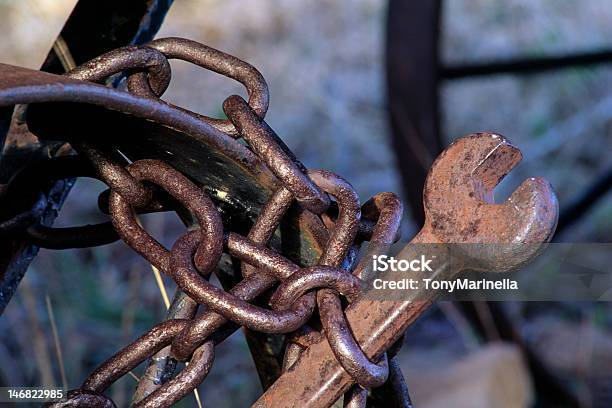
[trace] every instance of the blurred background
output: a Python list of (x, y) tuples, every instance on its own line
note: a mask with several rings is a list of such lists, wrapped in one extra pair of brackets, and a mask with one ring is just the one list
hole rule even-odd
[[(411, 180), (403, 181), (391, 133), (386, 85), (396, 86), (386, 74), (387, 3), (379, 0), (256, 1), (180, 0), (172, 6), (157, 37), (178, 36), (193, 39), (248, 61), (262, 72), (270, 87), (271, 103), (266, 119), (307, 167), (329, 169), (349, 179), (363, 200), (380, 191), (408, 192)], [(444, 302), (431, 309), (409, 330), (399, 359), (416, 407), (519, 407), (546, 404), (537, 395), (525, 350), (529, 350), (561, 387), (575, 396), (580, 407), (612, 407), (612, 307), (607, 303), (512, 303), (500, 305), (476, 304), (469, 313), (462, 305)], [(164, 301), (149, 265), (120, 242), (100, 248), (54, 252), (41, 249), (0, 321), (0, 384), (12, 386), (54, 384), (76, 388), (95, 366), (164, 317)], [(493, 131), (504, 135), (523, 151), (523, 161), (499, 190), (502, 199), (528, 176), (543, 176), (552, 182), (564, 210), (612, 167), (612, 63), (517, 75), (503, 74), (431, 80), (432, 72), (415, 72), (436, 89), (440, 145), (470, 132)], [(447, 67), (612, 49), (612, 5), (605, 0), (442, 0), (438, 25), (429, 24), (432, 33), (438, 30), (438, 65)], [(38, 69), (74, 5), (75, 0), (0, 0), (0, 62)], [(250, 405), (262, 392), (243, 336), (239, 331), (218, 348), (210, 376), (198, 389), (205, 404), (216, 407), (241, 407)], [(185, 63), (174, 61), (172, 82), (163, 99), (197, 112), (222, 116), (221, 103), (228, 94), (244, 92), (239, 84)], [(609, 242), (612, 237), (612, 194), (603, 194), (596, 203), (566, 225), (556, 239), (565, 242)], [(94, 203), (103, 185), (90, 180), (78, 180), (55, 225), (64, 226), (103, 221)], [(143, 216), (147, 230), (169, 247), (183, 228), (176, 216)], [(118, 406), (127, 406), (137, 382), (127, 375), (108, 391)], [(506, 337), (494, 323), (499, 308), (521, 339), (520, 345), (497, 341)], [(402, 239), (408, 240), (419, 227), (407, 203)], [(60, 345), (65, 374), (63, 380), (56, 349)], [(405, 96), (419, 107), (421, 93)], [(176, 406), (197, 406), (191, 396)], [(169, 278), (163, 283), (170, 296), (175, 290)], [(422, 68), (433, 69), (429, 60)], [(474, 315), (481, 329), (474, 328)], [(412, 14), (405, 24), (414, 24)], [(394, 33), (402, 31), (401, 20)]]

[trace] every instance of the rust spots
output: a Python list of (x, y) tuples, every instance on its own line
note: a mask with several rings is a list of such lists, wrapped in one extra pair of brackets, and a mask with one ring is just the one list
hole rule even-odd
[(475, 237), (478, 233), (479, 225), (481, 221), (480, 219), (476, 219), (476, 220), (471, 221), (467, 224), (469, 225), (461, 231), (461, 234), (466, 240), (471, 237)]

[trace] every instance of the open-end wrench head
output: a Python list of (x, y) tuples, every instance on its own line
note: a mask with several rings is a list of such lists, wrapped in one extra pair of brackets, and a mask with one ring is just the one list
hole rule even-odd
[(456, 140), (434, 162), (427, 178), (424, 192), (425, 224), (421, 233), (421, 240), (432, 242), (478, 244), (501, 244), (487, 247), (494, 248), (495, 256), (481, 249), (470, 252), (470, 257), (476, 257), (479, 265), (499, 271), (517, 268), (536, 256), (546, 243), (550, 240), (555, 229), (558, 215), (558, 202), (550, 184), (544, 178), (530, 178), (524, 181), (504, 203), (496, 204), (493, 200), (493, 190), (521, 159), (521, 152), (500, 135), (487, 133), (476, 133)]

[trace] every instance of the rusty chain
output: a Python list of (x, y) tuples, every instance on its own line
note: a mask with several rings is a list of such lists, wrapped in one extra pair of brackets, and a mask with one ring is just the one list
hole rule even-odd
[[(56, 406), (115, 406), (103, 393), (112, 383), (166, 346), (170, 346), (172, 359), (190, 362), (186, 367), (133, 406), (140, 407), (166, 407), (183, 398), (204, 380), (213, 364), (215, 346), (240, 327), (267, 333), (282, 333), (288, 335), (283, 369), (288, 370), (299, 358), (304, 349), (324, 336), (338, 361), (358, 385), (345, 394), (345, 406), (364, 407), (368, 390), (392, 382), (399, 393), (402, 406), (410, 406), (401, 375), (393, 358), (401, 342), (380, 359), (370, 360), (360, 348), (344, 315), (341, 297), (350, 303), (360, 295), (369, 272), (366, 261), (372, 251), (391, 245), (397, 239), (402, 210), (401, 201), (392, 193), (378, 194), (361, 207), (357, 194), (347, 181), (328, 171), (306, 169), (264, 120), (269, 101), (268, 88), (262, 75), (250, 65), (234, 57), (192, 41), (178, 38), (152, 40), (148, 45), (123, 47), (96, 58), (74, 69), (67, 76), (81, 81), (102, 82), (112, 75), (126, 72), (128, 93), (171, 106), (160, 99), (172, 79), (169, 59), (182, 59), (241, 82), (247, 90), (248, 102), (236, 95), (229, 96), (222, 105), (228, 120), (215, 119), (172, 106), (180, 114), (172, 118), (174, 126), (189, 129), (195, 125), (212, 128), (232, 138), (242, 138), (281, 183), (264, 205), (246, 236), (225, 230), (218, 209), (206, 192), (178, 170), (160, 160), (144, 159), (129, 163), (99, 140), (71, 143), (78, 155), (55, 158), (17, 174), (0, 192), (0, 200), (17, 195), (12, 190), (19, 180), (33, 179), (44, 173), (46, 180), (37, 183), (83, 176), (98, 178), (110, 188), (100, 195), (99, 207), (110, 214), (111, 223), (62, 229), (45, 227), (38, 223), (45, 197), (32, 197), (32, 209), (13, 216), (0, 224), (0, 235), (20, 231), (28, 240), (42, 247), (58, 249), (102, 245), (120, 238), (150, 263), (172, 278), (183, 292), (204, 308), (204, 312), (190, 319), (171, 319), (158, 324), (103, 363), (84, 381), (80, 388), (69, 393), (69, 400)], [(290, 208), (296, 202), (304, 209), (320, 216), (320, 229), (317, 238), (323, 250), (317, 264), (301, 266), (269, 247), (269, 242)], [(199, 226), (183, 234), (168, 251), (141, 227), (135, 214), (180, 209), (189, 211)], [(242, 280), (227, 292), (207, 282), (215, 270), (223, 252), (242, 262)], [(275, 287), (268, 307), (256, 306), (253, 301)], [(369, 239), (369, 245), (360, 261), (355, 258), (360, 245)], [(320, 318), (321, 332), (309, 325)]]

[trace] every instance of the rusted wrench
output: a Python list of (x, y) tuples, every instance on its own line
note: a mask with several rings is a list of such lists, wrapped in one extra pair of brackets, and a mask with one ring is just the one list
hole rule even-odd
[[(414, 252), (414, 244), (439, 243), (493, 244), (497, 243), (521, 245), (521, 250), (478, 251), (468, 254), (480, 268), (492, 271), (507, 271), (521, 267), (539, 254), (552, 237), (558, 217), (558, 203), (550, 184), (542, 178), (529, 178), (502, 205), (493, 202), (493, 189), (501, 180), (521, 159), (521, 152), (498, 134), (478, 133), (459, 139), (446, 149), (433, 164), (426, 181), (424, 193), (425, 225), (417, 235), (400, 253), (397, 258), (410, 259)], [(255, 403), (254, 407), (297, 407), (322, 408), (331, 406), (354, 382), (336, 360), (325, 339), (308, 347), (297, 362), (274, 383)], [(374, 361), (400, 337), (406, 329), (435, 299), (434, 291), (415, 290), (411, 296), (400, 301), (370, 299), (363, 297), (352, 303), (345, 312), (353, 334), (368, 357)], [(440, 275), (457, 273), (464, 268), (472, 269), (472, 265), (463, 265), (457, 270), (450, 270), (450, 263), (440, 263), (434, 273)]]

